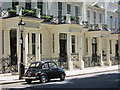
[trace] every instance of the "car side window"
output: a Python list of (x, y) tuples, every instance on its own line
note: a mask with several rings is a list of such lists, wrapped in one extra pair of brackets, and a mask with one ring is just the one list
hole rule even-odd
[(49, 63), (46, 63), (42, 65), (42, 69), (49, 69), (48, 64)]
[(52, 68), (56, 68), (58, 66), (54, 63), (49, 63), (49, 67)]

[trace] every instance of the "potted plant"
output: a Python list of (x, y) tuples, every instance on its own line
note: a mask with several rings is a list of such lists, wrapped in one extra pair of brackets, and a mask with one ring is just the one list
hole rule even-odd
[(88, 32), (89, 31), (93, 31), (93, 25), (90, 25)]
[(105, 24), (102, 25), (103, 30), (108, 30), (107, 27), (107, 25)]
[(35, 14), (35, 10), (28, 10), (24, 9), (23, 11), (22, 9), (23, 14), (26, 14), (28, 16), (34, 16)]
[(77, 19), (77, 17), (73, 16), (71, 16), (71, 21), (76, 21)]
[(12, 9), (11, 9), (8, 11), (10, 15), (10, 17), (15, 17), (16, 15), (16, 10)]
[(45, 19), (44, 22), (49, 22), (52, 18), (52, 16), (41, 16), (42, 19)]

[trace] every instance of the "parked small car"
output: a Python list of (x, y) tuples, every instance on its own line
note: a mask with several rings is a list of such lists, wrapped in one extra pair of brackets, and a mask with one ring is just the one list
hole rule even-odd
[(52, 61), (40, 61), (38, 62), (32, 62), (29, 67), (27, 71), (26, 72), (23, 77), (27, 83), (30, 83), (34, 80), (40, 80), (41, 83), (45, 83), (46, 82), (51, 80), (49, 79), (60, 78), (61, 81), (64, 81), (66, 75), (64, 70), (56, 66), (58, 65), (54, 62)]

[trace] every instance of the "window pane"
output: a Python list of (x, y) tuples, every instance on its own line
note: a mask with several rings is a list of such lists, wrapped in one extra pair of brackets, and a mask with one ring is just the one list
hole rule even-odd
[(32, 67), (37, 67), (41, 64), (39, 63), (33, 63), (29, 66)]
[(67, 13), (70, 14), (71, 12), (71, 5), (67, 4)]
[(32, 33), (32, 54), (36, 55), (35, 54), (35, 35), (36, 34)]
[(48, 64), (49, 63), (46, 63), (42, 65), (42, 69), (49, 69)]
[(26, 4), (26, 9), (31, 9), (31, 0), (26, 0), (25, 6)]
[(75, 43), (75, 35), (72, 35), (72, 43)]
[(60, 2), (58, 2), (58, 10), (62, 10), (62, 3)]
[(72, 53), (75, 53), (75, 45), (72, 45)]
[(49, 63), (49, 67), (52, 68), (54, 68), (58, 66), (54, 63)]

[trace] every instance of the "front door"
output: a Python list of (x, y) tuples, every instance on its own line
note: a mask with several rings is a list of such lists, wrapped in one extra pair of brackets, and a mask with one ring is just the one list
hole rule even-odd
[(65, 34), (61, 33), (59, 39), (60, 37), (60, 61), (62, 62), (66, 62), (67, 58), (67, 34)]
[(97, 63), (98, 60), (97, 55), (97, 39), (95, 38), (93, 38), (92, 43), (92, 59), (93, 63)]
[(119, 47), (118, 42), (118, 41), (117, 39), (115, 46), (115, 56), (119, 56), (118, 52), (119, 48), (118, 45)]
[(10, 30), (10, 53), (11, 61), (11, 65), (17, 65), (17, 35), (16, 30)]

